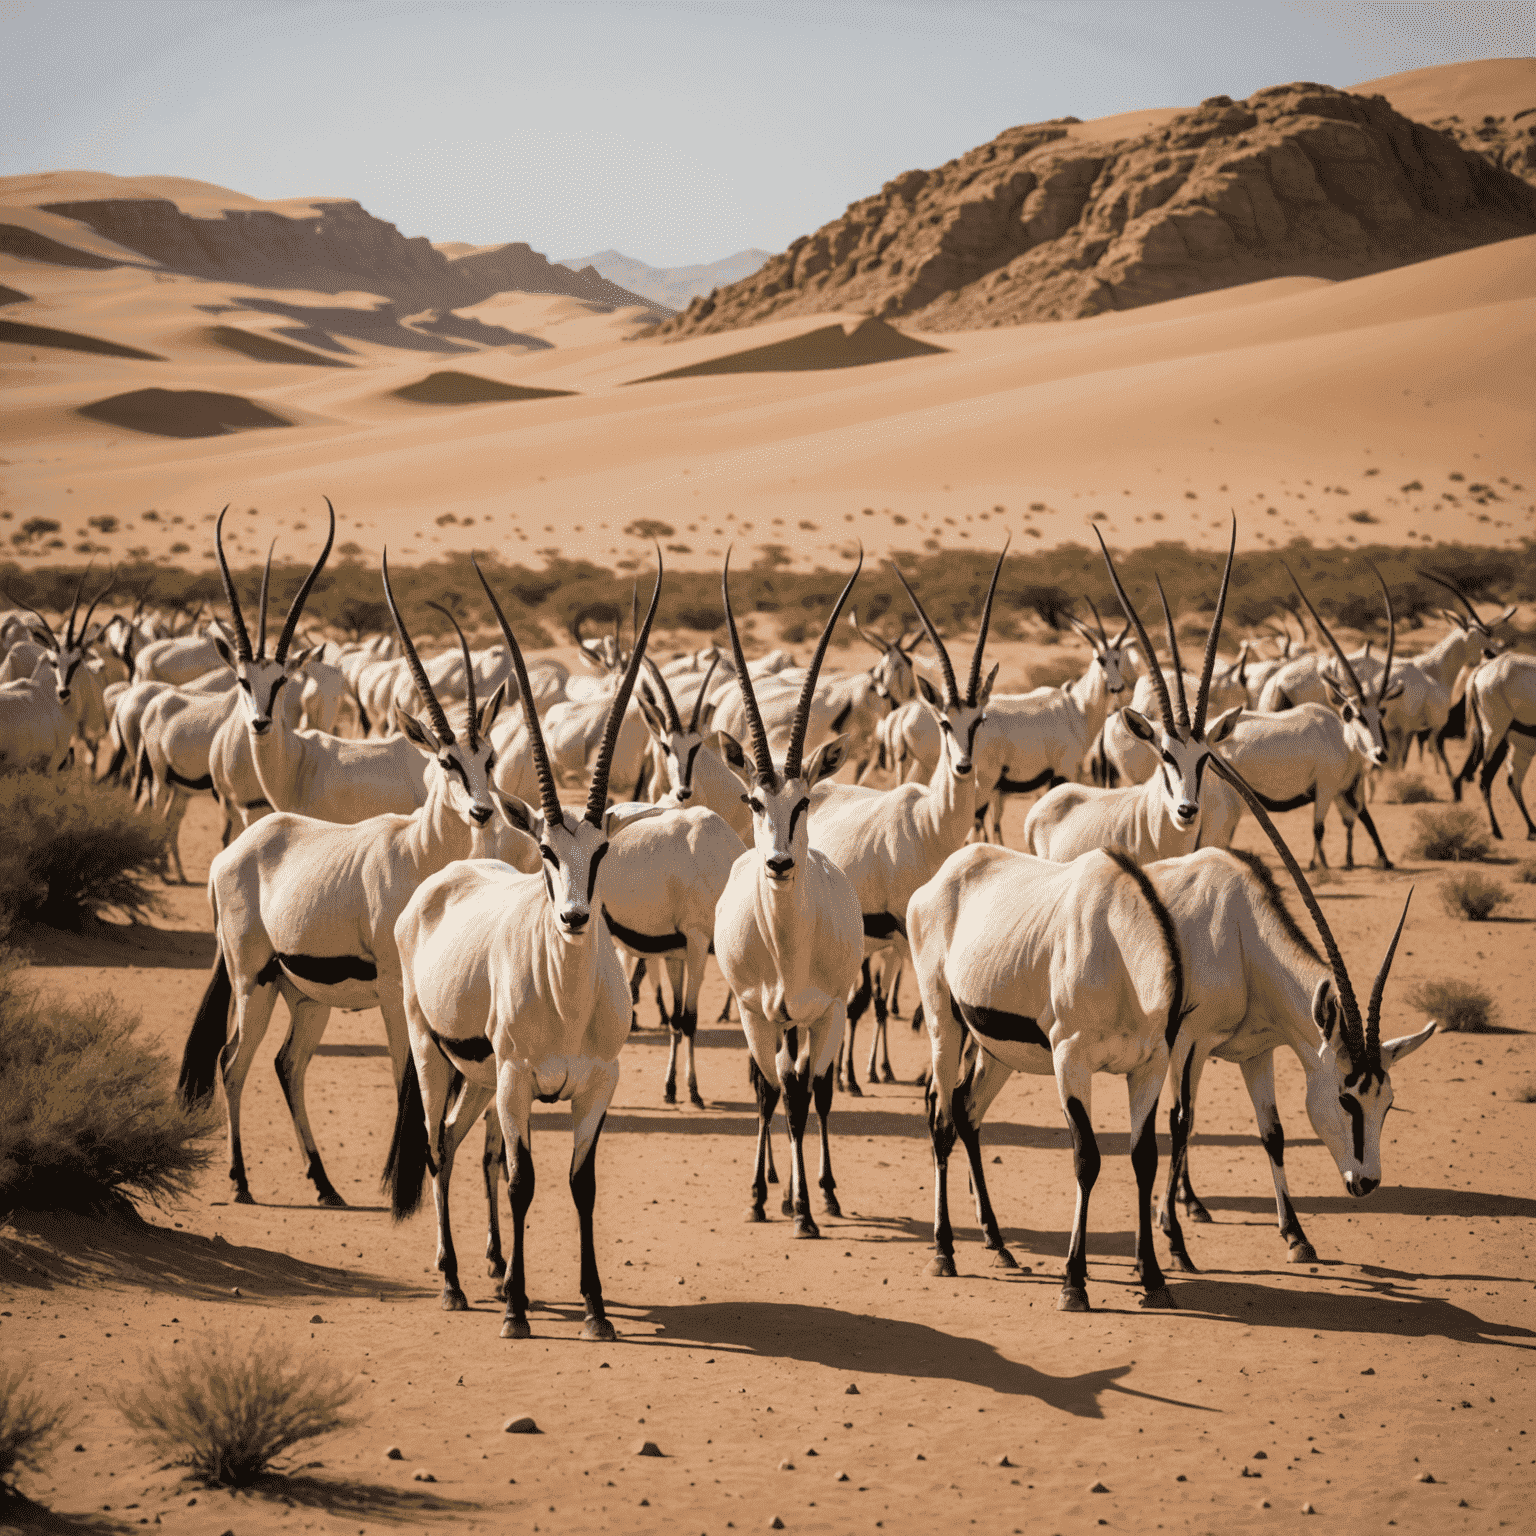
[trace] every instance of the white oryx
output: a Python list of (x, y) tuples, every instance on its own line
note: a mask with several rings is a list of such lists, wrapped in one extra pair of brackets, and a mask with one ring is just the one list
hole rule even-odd
[[(243, 1086), (279, 995), (290, 1008), (290, 1028), (275, 1063), (306, 1167), (321, 1205), (345, 1205), (327, 1175), (306, 1114), (305, 1077), (334, 1007), (354, 1011), (378, 1006), (382, 1014), (397, 1085), (411, 1070), (395, 922), (424, 878), (471, 853), (473, 835), (492, 818), (488, 729), (503, 700), (500, 688), (481, 710), (470, 695), (465, 741), (457, 740), (420, 667), (388, 583), (386, 565), (384, 590), (409, 663), (419, 674), (430, 726), (403, 714), (400, 728), (428, 762), (428, 800), (418, 811), (341, 825), (279, 811), (257, 822), (212, 861), (208, 886), (218, 948), (214, 970), (185, 1045), (180, 1080), (182, 1098), (192, 1102), (211, 1094), (216, 1074), (222, 1076), (227, 1103), (231, 1178), (236, 1203), (253, 1203), (243, 1158), (240, 1119)], [(283, 661), (242, 656), (243, 686), (274, 690), (283, 676)], [(291, 621), (319, 570), (317, 566), (295, 600)], [(237, 633), (244, 630), (233, 602)]]
[[(1092, 755), (1092, 780), (1103, 787), (1145, 782), (1155, 771), (1159, 756), (1153, 745), (1135, 734), (1119, 710), (1107, 715)], [(1208, 710), (1218, 715), (1231, 708), (1244, 708), (1247, 702), (1247, 695), (1229, 668), (1213, 671), (1209, 692)], [(1144, 672), (1137, 681), (1130, 700), (1131, 708), (1145, 716), (1149, 714), (1156, 699), (1156, 687), (1150, 672)], [(1181, 685), (1186, 694), (1199, 691), (1199, 678), (1184, 672)], [(1162, 668), (1165, 686), (1173, 685), (1172, 673)]]
[[(828, 1213), (840, 1215), (830, 1161), (827, 1120), (833, 1093), (833, 1072), (846, 1021), (846, 1001), (860, 969), (864, 936), (858, 897), (849, 878), (810, 842), (811, 791), (843, 764), (847, 742), (841, 734), (820, 744), (808, 763), (801, 763), (818, 677), (835, 624), (862, 566), (860, 561), (831, 610), (791, 716), (782, 770), (775, 768), (768, 731), (758, 707), (730, 604), (728, 552), (722, 582), (724, 606), (751, 745), (751, 767), (737, 778), (752, 815), (753, 845), (737, 860), (716, 911), (715, 938), (718, 964), (738, 1005), (751, 1057), (751, 1078), (758, 1100), (759, 1130), (749, 1221), (766, 1221), (766, 1159), (772, 1114), (783, 1094), (793, 1149), (791, 1198), (797, 1238), (819, 1237), (810, 1209), (802, 1139), (813, 1097), (821, 1129), (820, 1186)], [(740, 744), (722, 731), (720, 743), (729, 760), (746, 761)]]
[(1536, 827), (1525, 805), (1522, 785), (1536, 751), (1536, 656), (1507, 652), (1474, 671), (1467, 685), (1468, 715), (1473, 744), (1455, 785), (1458, 800), (1463, 782), (1469, 782), (1481, 764), (1480, 787), (1493, 837), (1504, 839), (1492, 806), (1492, 787), (1499, 768), (1508, 758), (1507, 782), (1527, 827), (1527, 840), (1536, 840)]
[(1143, 784), (1114, 790), (1070, 783), (1051, 790), (1032, 807), (1023, 830), (1028, 852), (1063, 864), (1094, 848), (1120, 848), (1139, 864), (1194, 851), (1199, 835), (1203, 778), (1214, 747), (1226, 736), (1242, 710), (1238, 705), (1206, 724), (1211, 681), (1235, 552), (1236, 522), (1234, 518), (1226, 566), (1208, 634), (1193, 718), (1189, 713), (1174, 623), (1159, 579), (1157, 585), (1165, 619), (1178, 707), (1176, 714), (1144, 625), (1126, 593), (1100, 534), (1100, 543), (1115, 591), (1134, 630), (1158, 699), (1162, 721), (1156, 725), (1134, 709), (1126, 708), (1120, 714), (1133, 733), (1152, 744), (1158, 753), (1157, 771)]
[[(660, 598), (660, 553), (651, 605), (614, 698), (584, 814), (564, 810), (535, 714), (528, 716), (540, 788), (540, 809), (512, 796), (497, 796), (507, 822), (538, 844), (542, 873), (524, 876), (497, 860), (467, 860), (451, 866), (421, 885), (396, 924), (413, 1067), (401, 1081), (394, 1138), (384, 1176), (397, 1221), (418, 1209), (426, 1170), (434, 1172), (438, 1267), (444, 1278), (443, 1309), (465, 1310), (449, 1217), (449, 1182), (457, 1143), (494, 1097), (495, 1121), (508, 1151), (514, 1238), (502, 1338), (529, 1338), (523, 1228), (534, 1188), (530, 1119), (533, 1101), (571, 1101), (574, 1140), (569, 1183), (580, 1225), (583, 1338), (609, 1340), (616, 1336), (605, 1311), (593, 1237), (597, 1143), (619, 1076), (618, 1056), (630, 1030), (628, 986), (604, 921), (602, 866), (613, 839), (640, 820), (662, 814), (655, 807), (607, 806), (608, 766)], [(519, 647), (506, 631), (522, 697), (529, 698), (529, 682)]]
[(0, 771), (8, 772), (36, 767), (53, 771), (61, 770), (68, 764), (74, 722), (59, 701), (54, 679), (42, 674), (0, 686)]
[(180, 636), (153, 641), (142, 646), (135, 657), (133, 678), (135, 682), (160, 681), (180, 686), (222, 665), (212, 634)]

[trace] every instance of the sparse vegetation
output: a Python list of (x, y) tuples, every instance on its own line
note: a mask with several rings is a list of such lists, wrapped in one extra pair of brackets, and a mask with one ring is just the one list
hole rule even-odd
[(1485, 921), (1500, 906), (1507, 904), (1514, 898), (1503, 884), (1474, 870), (1463, 874), (1447, 878), (1441, 885), (1441, 900), (1448, 914), (1453, 917), (1473, 921)]
[(1473, 862), (1486, 859), (1491, 851), (1491, 843), (1476, 814), (1468, 808), (1453, 807), (1444, 810), (1418, 813), (1415, 818), (1415, 834), (1409, 848), (1409, 857), (1434, 861)]
[(27, 1366), (19, 1363), (0, 1368), (0, 1490), (10, 1484), (18, 1467), (39, 1469), (41, 1459), (56, 1441), (65, 1421), (64, 1409), (29, 1383), (31, 1373)]
[(1386, 800), (1392, 804), (1419, 804), (1436, 803), (1438, 798), (1429, 784), (1420, 774), (1402, 774), (1387, 789)]
[(132, 1196), (159, 1200), (184, 1193), (212, 1153), (204, 1142), (218, 1126), (212, 1106), (189, 1111), (176, 1100), (171, 1062), (137, 1037), (138, 1017), (123, 1015), (110, 997), (72, 1004), (46, 1001), (24, 982), (25, 966), (16, 954), (0, 950), (0, 1191), (0, 1220), (14, 1208), (86, 1210), (109, 1208)]
[(1528, 884), (1536, 884), (1536, 860), (1524, 860), (1515, 865), (1512, 876), (1517, 883)]
[(1516, 1089), (1512, 1096), (1516, 1102), (1531, 1104), (1536, 1102), (1536, 1080), (1529, 1080)]
[(1424, 981), (1409, 994), (1409, 1003), (1427, 1016), (1437, 1020), (1441, 1029), (1448, 1032), (1489, 1033), (1495, 1025), (1496, 1011), (1490, 994), (1474, 984), (1452, 980)]
[(356, 1397), (362, 1385), (333, 1367), (264, 1340), (242, 1341), (227, 1332), (212, 1335), (167, 1357), (148, 1357), (140, 1381), (115, 1393), (114, 1403), (139, 1436), (159, 1454), (183, 1463), (211, 1483), (235, 1487), (248, 1485), (272, 1467), (273, 1462), (292, 1446), (343, 1427), (350, 1421), (344, 1410)]

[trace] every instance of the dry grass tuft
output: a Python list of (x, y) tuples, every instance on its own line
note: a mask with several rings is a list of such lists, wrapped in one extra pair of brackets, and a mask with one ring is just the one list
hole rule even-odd
[(1469, 871), (1443, 880), (1440, 889), (1441, 899), (1447, 913), (1454, 918), (1472, 921), (1486, 921), (1498, 907), (1513, 901), (1512, 895), (1503, 884), (1476, 871)]
[(1429, 784), (1420, 774), (1405, 774), (1400, 776), (1389, 786), (1385, 797), (1388, 804), (1421, 804), (1436, 803), (1438, 798)]
[(1494, 1027), (1496, 1011), (1490, 994), (1473, 984), (1452, 980), (1423, 982), (1409, 994), (1409, 1004), (1438, 1021), (1441, 1031), (1468, 1033), (1490, 1033)]
[(1536, 860), (1524, 860), (1516, 864), (1512, 872), (1512, 877), (1517, 883), (1530, 884), (1536, 884)]
[(65, 1409), (28, 1384), (30, 1372), (24, 1364), (0, 1367), (0, 1487), (8, 1486), (18, 1466), (38, 1470), (41, 1460), (58, 1437), (66, 1418)]
[(246, 1486), (271, 1468), (273, 1462), (292, 1446), (343, 1427), (353, 1420), (342, 1411), (357, 1397), (362, 1384), (326, 1363), (300, 1357), (289, 1347), (261, 1341), (243, 1341), (226, 1332), (213, 1334), (167, 1358), (146, 1358), (139, 1383), (119, 1390), (113, 1400), (136, 1433), (158, 1453), (185, 1464), (211, 1484)]
[(1452, 807), (1444, 810), (1419, 812), (1415, 818), (1415, 837), (1409, 848), (1409, 857), (1435, 861), (1474, 862), (1486, 859), (1492, 850), (1491, 840), (1482, 829), (1476, 813), (1466, 808)]

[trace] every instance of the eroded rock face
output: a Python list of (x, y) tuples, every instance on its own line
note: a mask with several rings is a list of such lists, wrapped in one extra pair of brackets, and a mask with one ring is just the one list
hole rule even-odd
[(657, 331), (663, 337), (707, 333), (805, 313), (850, 310), (905, 320), (917, 329), (952, 330), (1080, 317), (1278, 276), (1352, 277), (1536, 231), (1536, 188), (1447, 134), (1403, 118), (1380, 96), (1361, 98), (1326, 86), (1300, 83), (1266, 89), (1239, 103), (1218, 96), (1145, 136), (1109, 141), (1073, 136), (1074, 118), (1014, 128), (934, 171), (908, 171), (811, 236), (801, 238), (749, 278), (696, 300)]
[(1536, 105), (1510, 116), (1486, 115), (1476, 122), (1467, 121), (1456, 115), (1434, 119), (1430, 125), (1449, 135), (1465, 148), (1479, 153), (1501, 167), (1536, 187)]

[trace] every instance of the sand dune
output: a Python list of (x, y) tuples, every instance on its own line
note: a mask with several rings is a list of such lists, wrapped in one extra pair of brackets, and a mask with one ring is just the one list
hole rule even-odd
[(246, 430), (289, 426), (286, 420), (253, 401), (237, 396), (206, 391), (179, 391), (151, 388), (118, 395), (80, 407), (79, 414), (90, 419), (140, 432), (175, 438), (202, 438)]
[(1360, 83), (1349, 88), (1354, 93), (1384, 95), (1400, 113), (1423, 123), (1454, 115), (1473, 122), (1489, 115), (1504, 117), (1536, 107), (1536, 58), (1481, 60), (1409, 71)]
[(850, 327), (838, 324), (817, 328), (790, 338), (646, 376), (635, 383), (726, 374), (812, 371), (862, 366), (902, 358), (939, 354), (947, 350), (903, 334), (879, 319), (867, 318)]
[(101, 338), (70, 331), (0, 319), (0, 341), (22, 346), (40, 346), (94, 354), (150, 361), (163, 361), (157, 354)]
[(200, 333), (201, 339), (258, 361), (336, 368), (353, 366), (350, 362), (334, 357), (328, 357), (278, 339), (226, 325), (205, 327)]
[(399, 387), (391, 392), (396, 397), (420, 404), (441, 405), (459, 405), (527, 400), (568, 395), (573, 391), (542, 389), (508, 384), (456, 371), (440, 371), (429, 375), (417, 382)]

